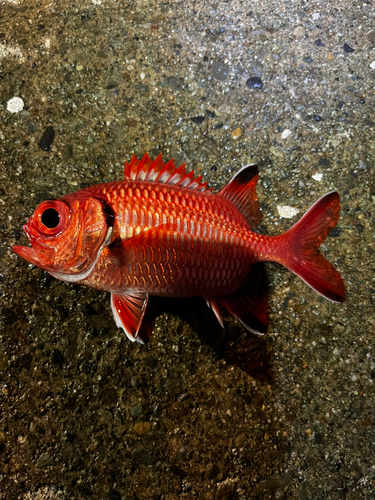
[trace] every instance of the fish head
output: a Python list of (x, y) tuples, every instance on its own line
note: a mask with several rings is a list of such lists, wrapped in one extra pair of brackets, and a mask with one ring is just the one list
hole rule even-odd
[(83, 191), (55, 200), (48, 200), (41, 203), (36, 209), (34, 213), (24, 226), (24, 230), (32, 246), (12, 246), (13, 250), (19, 255), (31, 263), (49, 272), (57, 278), (73, 282), (78, 281), (88, 276), (98, 259), (101, 252), (110, 239), (113, 223), (109, 215), (111, 211), (104, 201), (95, 197), (82, 195)]

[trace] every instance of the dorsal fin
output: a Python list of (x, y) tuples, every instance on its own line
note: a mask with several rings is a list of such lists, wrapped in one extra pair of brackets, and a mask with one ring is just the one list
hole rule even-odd
[(242, 168), (218, 194), (230, 200), (239, 210), (249, 223), (250, 227), (254, 230), (258, 225), (262, 218), (259, 203), (256, 192), (256, 186), (258, 179), (258, 169), (257, 165), (249, 165)]
[(168, 184), (200, 191), (206, 191), (211, 189), (207, 187), (207, 182), (202, 183), (202, 175), (194, 179), (194, 172), (186, 173), (185, 168), (186, 164), (182, 164), (180, 167), (176, 168), (172, 159), (165, 164), (162, 159), (161, 153), (153, 162), (149, 157), (147, 152), (140, 161), (133, 155), (129, 164), (126, 160), (124, 171), (124, 179), (146, 181)]

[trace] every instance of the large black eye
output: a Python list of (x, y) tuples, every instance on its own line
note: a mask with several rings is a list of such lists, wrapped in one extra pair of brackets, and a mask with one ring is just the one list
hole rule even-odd
[(43, 225), (50, 229), (53, 229), (57, 227), (60, 221), (60, 215), (56, 210), (52, 208), (48, 208), (42, 213), (41, 217), (41, 221)]

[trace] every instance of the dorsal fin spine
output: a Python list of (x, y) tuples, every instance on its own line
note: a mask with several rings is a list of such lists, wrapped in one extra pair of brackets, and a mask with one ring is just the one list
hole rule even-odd
[(137, 178), (141, 177), (141, 175), (143, 168), (145, 164), (149, 159), (148, 155), (146, 153), (141, 160), (138, 165), (137, 172), (136, 177), (137, 175)]

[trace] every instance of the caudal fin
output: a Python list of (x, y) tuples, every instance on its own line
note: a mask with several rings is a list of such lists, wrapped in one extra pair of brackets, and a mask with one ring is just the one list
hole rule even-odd
[(343, 302), (345, 299), (345, 286), (340, 274), (319, 252), (318, 248), (326, 238), (337, 222), (340, 210), (340, 201), (338, 192), (330, 192), (319, 199), (297, 223), (288, 231), (280, 236), (287, 239), (287, 254), (283, 260), (282, 264), (299, 276), (312, 288), (327, 299), (337, 302)]

